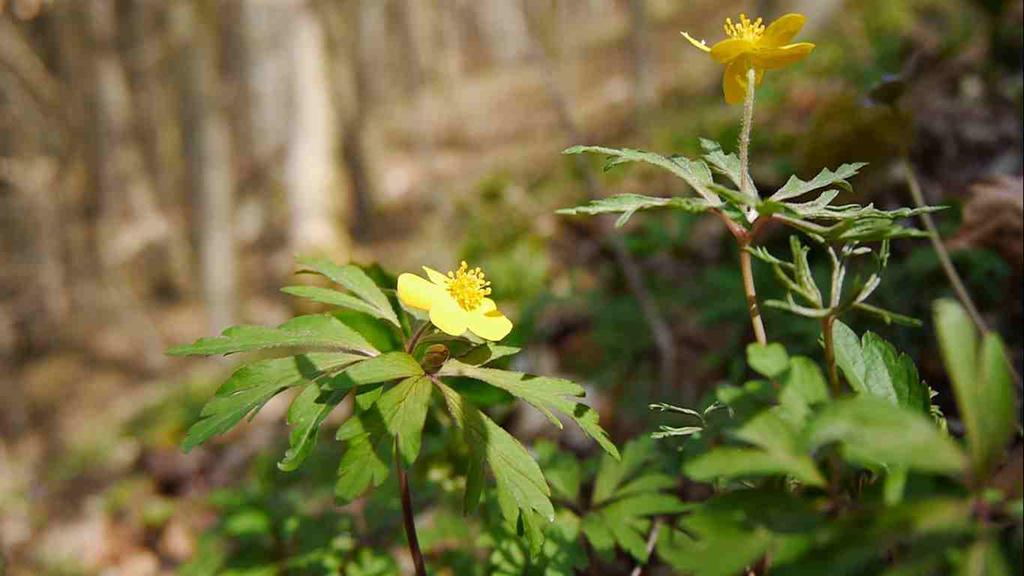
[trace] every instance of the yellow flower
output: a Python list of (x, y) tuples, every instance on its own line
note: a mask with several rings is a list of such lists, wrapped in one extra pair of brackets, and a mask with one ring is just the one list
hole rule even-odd
[(423, 267), (429, 280), (410, 273), (403, 273), (398, 277), (397, 292), (400, 300), (407, 306), (428, 311), (431, 323), (449, 335), (460, 336), (467, 330), (486, 340), (499, 341), (511, 331), (512, 323), (498, 310), (494, 301), (487, 297), (491, 293), (490, 285), (480, 268), (470, 269), (463, 260), (458, 270), (444, 275), (428, 267)]
[(791, 13), (783, 16), (765, 27), (760, 17), (755, 21), (749, 20), (745, 14), (741, 14), (739, 24), (727, 18), (724, 28), (728, 38), (717, 43), (709, 48), (703, 41), (698, 41), (683, 31), (683, 36), (692, 44), (703, 51), (708, 52), (714, 60), (725, 65), (723, 88), (726, 102), (730, 104), (742, 103), (745, 99), (747, 84), (747, 73), (750, 68), (755, 70), (756, 85), (760, 85), (765, 70), (781, 68), (802, 60), (815, 48), (814, 44), (805, 42), (788, 44), (804, 25), (806, 18), (801, 14)]

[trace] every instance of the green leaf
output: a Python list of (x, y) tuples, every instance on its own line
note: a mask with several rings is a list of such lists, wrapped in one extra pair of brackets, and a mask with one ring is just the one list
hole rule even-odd
[(607, 453), (617, 458), (619, 452), (598, 423), (598, 415), (593, 409), (572, 399), (584, 396), (584, 390), (579, 384), (564, 379), (529, 375), (517, 372), (475, 367), (461, 362), (455, 359), (449, 359), (437, 374), (442, 377), (447, 376), (466, 377), (476, 379), (502, 389), (519, 398), (524, 400), (539, 410), (555, 425), (562, 429), (562, 424), (552, 411), (558, 411), (574, 419), (583, 431), (596, 440)]
[(334, 389), (347, 389), (357, 386), (362, 386), (422, 375), (424, 371), (412, 356), (403, 352), (389, 352), (362, 361), (353, 365), (335, 377), (325, 381), (325, 385)]
[(760, 527), (752, 527), (741, 517), (705, 506), (678, 521), (680, 529), (662, 530), (657, 545), (658, 556), (682, 573), (697, 576), (731, 576), (742, 573), (746, 568), (754, 564), (768, 550), (772, 540), (771, 533)]
[(834, 171), (824, 169), (810, 181), (804, 181), (795, 176), (791, 176), (784, 186), (771, 196), (769, 200), (780, 201), (788, 200), (815, 190), (831, 186), (837, 186), (848, 191), (852, 190), (847, 180), (856, 174), (867, 163), (854, 163), (852, 164), (843, 164)]
[(794, 463), (757, 449), (747, 448), (724, 447), (714, 449), (690, 461), (684, 468), (686, 475), (692, 479), (704, 482), (710, 482), (720, 479), (782, 475), (791, 475), (810, 485), (820, 485), (820, 472), (813, 466), (813, 462), (801, 461)]
[(612, 157), (605, 165), (606, 171), (620, 164), (632, 162), (644, 162), (665, 169), (683, 180), (711, 205), (716, 206), (721, 204), (716, 194), (710, 190), (710, 186), (713, 182), (712, 175), (706, 164), (702, 162), (690, 160), (682, 156), (667, 157), (654, 153), (639, 150), (627, 149), (616, 149), (597, 146), (573, 146), (563, 151), (563, 154), (570, 154), (593, 153), (606, 155)]
[[(703, 157), (715, 172), (725, 175), (733, 184), (738, 189), (742, 189), (740, 174), (740, 161), (737, 155), (732, 153), (725, 153), (719, 143), (709, 139), (701, 138), (700, 141), (701, 146), (705, 153)], [(755, 198), (759, 196), (755, 187), (752, 191)], [(747, 178), (749, 184), (754, 185), (748, 173)]]
[(811, 411), (811, 406), (827, 401), (828, 393), (824, 376), (818, 365), (810, 359), (805, 357), (792, 357), (789, 368), (783, 375), (782, 385), (779, 395), (779, 415), (786, 419), (795, 425), (801, 427)]
[(387, 478), (393, 451), (396, 444), (404, 462), (410, 465), (416, 458), (420, 448), (421, 438), (432, 387), (429, 379), (424, 374), (410, 376), (381, 394), (379, 388), (364, 391), (357, 395), (356, 405), (363, 410), (348, 419), (338, 430), (336, 438), (348, 445), (341, 459), (335, 490), (336, 497), (342, 502), (348, 502), (359, 496), (371, 485), (378, 486)]
[(312, 381), (295, 398), (290, 405), (287, 420), (292, 429), (289, 435), (290, 446), (282, 460), (278, 462), (278, 468), (284, 471), (293, 471), (304, 462), (315, 446), (319, 429), (323, 421), (348, 393), (347, 389), (322, 393), (318, 383)]
[(347, 503), (362, 495), (370, 485), (379, 486), (387, 478), (392, 454), (393, 439), (386, 433), (386, 427), (379, 412), (371, 409), (351, 416), (337, 431), (337, 440), (348, 443), (339, 464), (337, 480), (335, 486), (335, 495), (339, 503)]
[(223, 384), (219, 387), (213, 398), (203, 407), (199, 420), (190, 427), (182, 444), (185, 453), (213, 436), (227, 431), (249, 414), (253, 414), (274, 396), (287, 388), (304, 382), (316, 380), (361, 360), (366, 357), (345, 353), (317, 353), (292, 357), (258, 361), (241, 367)]
[(376, 404), (389, 434), (396, 437), (399, 451), (407, 465), (412, 464), (417, 457), (420, 449), (422, 432), (428, 408), (432, 386), (430, 379), (423, 375), (407, 378), (383, 394)]
[(961, 559), (958, 573), (962, 576), (1010, 576), (1012, 572), (1000, 549), (997, 539), (989, 537), (979, 539), (973, 543)]
[(625, 444), (620, 461), (606, 454), (602, 456), (591, 499), (591, 511), (583, 518), (583, 528), (595, 549), (605, 555), (609, 555), (616, 545), (625, 550), (637, 560), (643, 562), (647, 560), (646, 540), (651, 516), (682, 512), (685, 506), (675, 495), (664, 491), (675, 489), (675, 480), (667, 475), (651, 471), (657, 464), (657, 454), (654, 443), (650, 437), (640, 437)]
[(813, 447), (835, 442), (841, 445), (848, 460), (871, 465), (881, 464), (902, 467), (923, 472), (955, 474), (962, 470), (965, 460), (960, 448), (936, 427), (928, 416), (899, 407), (888, 401), (868, 394), (837, 401), (825, 407), (810, 425), (809, 438)]
[(938, 300), (935, 305), (935, 323), (944, 363), (951, 379), (959, 411), (965, 427), (966, 437), (975, 472), (982, 481), (1003, 456), (1007, 444), (1013, 436), (1017, 415), (1016, 401), (1003, 344), (997, 335), (989, 334), (985, 336), (979, 349), (977, 333), (967, 314), (959, 304), (951, 300)]
[(457, 358), (460, 362), (475, 366), (483, 366), (495, 362), (496, 360), (517, 354), (520, 350), (520, 348), (495, 344), (491, 342), (487, 342), (472, 348)]
[(861, 394), (867, 394), (888, 400), (893, 403), (926, 414), (930, 412), (930, 402), (928, 388), (920, 379), (915, 365), (910, 357), (897, 351), (892, 345), (873, 333), (867, 331), (859, 342), (853, 330), (837, 320), (832, 327), (837, 365), (853, 389)]
[(352, 264), (340, 266), (325, 258), (309, 257), (301, 257), (296, 260), (304, 271), (311, 271), (322, 275), (339, 284), (364, 301), (375, 309), (374, 315), (387, 320), (396, 326), (401, 326), (387, 297), (366, 273), (360, 268)]
[(689, 213), (700, 213), (709, 209), (710, 205), (706, 200), (702, 199), (675, 197), (653, 197), (634, 194), (621, 194), (606, 198), (594, 200), (585, 205), (576, 207), (557, 210), (556, 213), (566, 215), (594, 215), (610, 213), (622, 213), (615, 223), (616, 228), (625, 225), (635, 212), (659, 208), (668, 208), (680, 210)]
[[(825, 482), (814, 462), (807, 454), (808, 450), (790, 423), (773, 410), (767, 410), (757, 415), (736, 431), (735, 437), (758, 447), (763, 451), (727, 448), (717, 448), (696, 458), (685, 467), (686, 473), (698, 480), (707, 480), (717, 476), (728, 478), (747, 476), (785, 474), (812, 486), (823, 486)], [(740, 457), (748, 457), (747, 462), (739, 461)]]
[(176, 346), (168, 350), (168, 354), (175, 356), (206, 355), (225, 355), (269, 348), (288, 347), (302, 347), (340, 349), (373, 356), (379, 352), (357, 332), (332, 316), (320, 314), (296, 317), (276, 328), (246, 325), (232, 327), (225, 330), (221, 336), (201, 338), (191, 345)]
[(557, 495), (569, 502), (576, 502), (579, 496), (581, 480), (581, 471), (580, 460), (573, 454), (560, 451), (554, 443), (542, 439), (534, 444), (534, 452), (550, 486)]
[(349, 309), (389, 321), (392, 321), (381, 310), (365, 301), (348, 294), (336, 290), (315, 286), (298, 285), (281, 288), (282, 292), (295, 296), (326, 304)]
[(769, 378), (776, 378), (789, 368), (789, 358), (787, 352), (782, 344), (774, 343), (764, 345), (756, 343), (748, 344), (746, 351), (748, 363), (752, 369)]
[(447, 385), (439, 382), (438, 386), (442, 393), (448, 408), (470, 450), (471, 465), (481, 468), (484, 461), (489, 465), (495, 478), (499, 495), (511, 500), (518, 512), (503, 508), (505, 519), (515, 526), (521, 512), (534, 512), (549, 520), (555, 515), (550, 499), (550, 490), (538, 465), (522, 445), (513, 437)]

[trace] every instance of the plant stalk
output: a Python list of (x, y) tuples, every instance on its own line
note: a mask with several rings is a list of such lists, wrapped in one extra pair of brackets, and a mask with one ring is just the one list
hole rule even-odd
[(404, 524), (409, 550), (414, 564), (416, 576), (426, 576), (425, 564), (418, 540), (415, 525), (407, 473), (402, 463), (396, 438), (394, 455), (396, 471), (399, 483)]
[[(738, 234), (734, 233), (738, 242), (741, 273), (743, 278), (744, 290), (755, 338), (759, 344), (766, 344), (767, 340), (764, 326), (757, 300), (756, 289), (753, 276), (751, 255), (747, 250), (752, 240), (752, 235), (748, 233)], [(749, 151), (755, 93), (756, 71), (750, 67), (747, 72), (746, 92), (739, 144), (740, 176), (740, 191), (743, 196), (752, 196), (752, 188), (749, 173)]]
[(822, 319), (822, 329), (824, 345), (824, 352), (830, 386), (833, 398), (838, 398), (841, 392), (841, 388), (836, 365), (833, 333), (834, 315), (830, 314)]
[(431, 325), (429, 320), (423, 323), (417, 330), (406, 344), (405, 350), (407, 354), (412, 354), (420, 339)]
[(752, 259), (751, 255), (747, 249), (749, 245), (749, 241), (744, 240), (739, 243), (739, 252), (740, 265), (748, 311), (751, 321), (756, 341), (761, 344), (767, 344), (767, 340), (764, 326), (757, 300), (756, 290), (753, 277), (752, 266)]

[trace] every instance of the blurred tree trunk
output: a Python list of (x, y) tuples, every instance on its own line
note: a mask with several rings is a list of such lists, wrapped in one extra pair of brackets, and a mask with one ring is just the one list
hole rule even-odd
[(634, 88), (634, 120), (637, 127), (654, 101), (655, 97), (654, 88), (648, 65), (649, 52), (647, 39), (648, 33), (647, 0), (630, 0), (631, 17), (630, 22), (630, 42)]
[(222, 105), (217, 65), (218, 57), (214, 22), (215, 16), (212, 6), (205, 6), (208, 10), (199, 13), (193, 3), (183, 0), (172, 4), (170, 15), (176, 42), (182, 47), (182, 68), (185, 73), (183, 101), (187, 137), (184, 142), (189, 163), (189, 174), (198, 214), (198, 246), (202, 291), (210, 330), (217, 332), (234, 322), (237, 291), (233, 196), (234, 192), (230, 130)]
[(314, 251), (325, 252), (342, 261), (348, 260), (350, 247), (346, 235), (340, 228), (343, 218), (342, 208), (347, 204), (347, 194), (338, 171), (339, 124), (333, 101), (329, 73), (331, 64), (326, 47), (323, 24), (312, 6), (304, 1), (296, 6), (292, 24), (290, 49), (293, 80), (291, 97), (294, 104), (284, 168), (285, 180), (291, 216), (291, 239), (294, 250), (300, 253)]
[(102, 271), (101, 287), (105, 302), (104, 309), (114, 309), (122, 319), (130, 323), (142, 344), (140, 352), (152, 368), (163, 363), (163, 344), (136, 291), (133, 280), (144, 281), (138, 274), (129, 275), (127, 265), (151, 244), (165, 240), (169, 233), (169, 224), (157, 208), (152, 183), (147, 172), (133, 131), (132, 106), (125, 68), (117, 50), (118, 21), (114, 0), (92, 0), (88, 7), (93, 38), (93, 79), (95, 83), (96, 163), (99, 206), (97, 235), (100, 267)]

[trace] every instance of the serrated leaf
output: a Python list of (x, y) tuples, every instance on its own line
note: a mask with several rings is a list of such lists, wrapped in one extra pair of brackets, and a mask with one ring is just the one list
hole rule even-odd
[[(336, 439), (348, 443), (339, 465), (338, 479), (335, 486), (335, 494), (339, 501), (346, 502), (358, 497), (371, 485), (379, 486), (389, 475), (389, 464), (396, 444), (404, 462), (409, 465), (415, 460), (419, 452), (423, 427), (432, 388), (430, 380), (423, 374), (410, 376), (381, 394), (379, 389), (366, 391), (357, 395), (357, 406), (364, 406), (363, 410), (348, 419), (337, 431)], [(371, 401), (359, 402), (359, 396), (369, 396)]]
[(768, 550), (772, 540), (771, 533), (763, 528), (753, 527), (740, 516), (706, 507), (678, 521), (681, 529), (664, 530), (660, 533), (657, 548), (659, 557), (682, 573), (698, 576), (731, 576), (742, 573), (744, 569), (755, 563)]
[(253, 414), (274, 396), (289, 387), (317, 379), (364, 359), (366, 357), (345, 353), (318, 353), (291, 357), (258, 361), (241, 367), (223, 384), (219, 387), (213, 398), (204, 405), (199, 420), (190, 427), (182, 444), (185, 453), (213, 436), (227, 431), (249, 414)]
[(466, 377), (476, 379), (502, 389), (519, 398), (524, 400), (539, 410), (555, 425), (562, 429), (561, 422), (552, 411), (557, 411), (575, 420), (582, 430), (595, 440), (607, 453), (617, 458), (618, 451), (605, 432), (599, 425), (597, 412), (585, 405), (577, 402), (572, 398), (584, 396), (584, 390), (579, 384), (564, 379), (529, 375), (524, 373), (471, 366), (454, 359), (449, 359), (436, 375), (441, 377), (448, 376)]
[(347, 503), (362, 495), (371, 485), (378, 486), (383, 483), (389, 473), (389, 464), (394, 440), (386, 432), (386, 428), (379, 412), (372, 409), (350, 416), (338, 430), (337, 439), (348, 444), (339, 463), (338, 476), (335, 486), (335, 495), (339, 503)]
[(335, 377), (324, 381), (325, 386), (335, 389), (347, 389), (357, 386), (362, 386), (395, 380), (424, 374), (423, 369), (412, 356), (403, 352), (388, 352), (362, 361), (353, 365)]
[(331, 289), (315, 286), (297, 285), (282, 288), (281, 291), (288, 294), (321, 303), (349, 309), (392, 322), (389, 318), (376, 307), (363, 300), (346, 293)]
[(194, 344), (172, 347), (167, 353), (174, 356), (208, 355), (225, 355), (271, 348), (290, 347), (298, 347), (340, 349), (373, 356), (379, 352), (360, 334), (332, 316), (322, 314), (296, 317), (276, 328), (247, 325), (237, 326), (226, 329), (221, 336), (200, 338)]
[(819, 366), (809, 358), (799, 356), (791, 358), (789, 368), (783, 376), (781, 389), (779, 395), (779, 414), (797, 426), (802, 426), (811, 411), (811, 406), (827, 401), (828, 393), (823, 373)]
[(867, 163), (853, 163), (840, 165), (835, 171), (824, 169), (810, 181), (804, 181), (794, 175), (790, 177), (786, 184), (770, 197), (770, 200), (783, 201), (800, 196), (812, 191), (830, 186), (838, 186), (849, 192), (850, 186), (847, 180), (856, 174)]
[(297, 259), (298, 264), (306, 271), (311, 271), (322, 275), (339, 284), (364, 301), (376, 310), (375, 315), (387, 320), (396, 326), (401, 326), (387, 297), (366, 273), (359, 267), (351, 264), (342, 266), (324, 258), (312, 257), (302, 257)]
[(994, 334), (985, 335), (979, 348), (977, 333), (967, 314), (959, 304), (951, 300), (938, 300), (935, 305), (934, 318), (943, 360), (952, 382), (958, 408), (965, 427), (967, 442), (976, 474), (983, 480), (1003, 455), (1006, 445), (1012, 437), (1017, 417), (1016, 403), (1005, 352), (1001, 340)]
[[(701, 138), (700, 141), (701, 146), (705, 153), (703, 157), (713, 170), (727, 177), (738, 189), (742, 188), (740, 173), (740, 161), (737, 155), (732, 153), (725, 153), (719, 143), (709, 139)], [(748, 173), (747, 178), (752, 187), (753, 183)], [(754, 197), (758, 196), (756, 188), (753, 191)]]
[(496, 481), (499, 498), (514, 503), (515, 511), (503, 505), (503, 513), (510, 524), (516, 525), (521, 511), (534, 512), (549, 520), (555, 515), (550, 499), (550, 490), (539, 467), (526, 450), (518, 441), (469, 402), (465, 401), (456, 391), (442, 383), (438, 383), (449, 411), (461, 431), (464, 440), (470, 448), (471, 465), (481, 467), (484, 460), (489, 465)]
[(820, 473), (813, 467), (813, 463), (802, 462), (796, 467), (772, 454), (751, 448), (722, 447), (714, 449), (697, 457), (683, 468), (687, 476), (697, 481), (710, 482), (721, 479), (783, 475), (790, 475), (812, 485), (819, 483)]
[(649, 438), (640, 437), (630, 441), (624, 447), (621, 458), (613, 458), (606, 455), (602, 457), (596, 478), (592, 498), (593, 505), (598, 505), (610, 499), (622, 482), (641, 469), (655, 454), (655, 447), (653, 441)]
[(706, 200), (702, 199), (675, 197), (653, 197), (634, 194), (621, 194), (595, 200), (581, 206), (557, 210), (556, 213), (566, 215), (594, 215), (610, 213), (622, 213), (615, 223), (616, 228), (625, 225), (635, 212), (660, 208), (667, 208), (680, 210), (689, 213), (700, 213), (708, 210), (710, 206)]
[(935, 426), (929, 417), (898, 406), (886, 400), (868, 395), (840, 400), (826, 406), (810, 425), (809, 438), (813, 448), (836, 441), (840, 444), (847, 459), (855, 462), (874, 465), (881, 464), (906, 467), (916, 471), (954, 474), (962, 470), (965, 460), (958, 446)]
[(573, 146), (563, 151), (563, 154), (595, 153), (610, 156), (611, 160), (605, 165), (605, 171), (622, 163), (635, 162), (644, 162), (667, 170), (682, 179), (711, 205), (716, 206), (722, 204), (715, 193), (710, 190), (709, 185), (713, 183), (712, 175), (706, 164), (679, 156), (667, 157), (658, 154), (640, 150), (626, 149), (616, 149), (597, 146)]
[(293, 471), (304, 462), (315, 446), (320, 426), (329, 413), (335, 408), (348, 393), (347, 389), (322, 393), (318, 383), (310, 382), (293, 400), (288, 412), (287, 420), (292, 429), (289, 435), (290, 446), (282, 460), (278, 462), (278, 468), (284, 471)]
[(892, 345), (873, 333), (867, 331), (859, 342), (856, 334), (842, 322), (836, 321), (833, 327), (833, 335), (837, 365), (853, 389), (859, 393), (875, 396), (922, 413), (928, 413), (930, 409), (929, 393), (927, 387), (919, 378), (916, 367), (910, 357), (897, 351)]
[(412, 464), (417, 457), (420, 449), (422, 432), (429, 404), (432, 385), (428, 377), (421, 375), (407, 378), (384, 393), (375, 405), (379, 411), (389, 434), (396, 437), (400, 454), (407, 465)]

